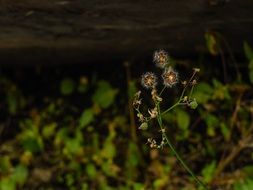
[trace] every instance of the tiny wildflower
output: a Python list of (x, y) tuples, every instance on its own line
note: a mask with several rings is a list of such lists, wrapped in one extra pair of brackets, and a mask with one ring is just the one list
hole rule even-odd
[(148, 110), (148, 114), (149, 113), (151, 118), (156, 118), (158, 114), (157, 108), (155, 107), (154, 109)]
[(153, 88), (151, 92), (152, 98), (155, 102), (156, 101), (161, 102), (162, 100), (162, 99), (158, 94), (156, 89), (154, 87), (154, 90)]
[(141, 82), (144, 87), (148, 89), (152, 88), (156, 88), (155, 87), (157, 83), (157, 77), (151, 72), (146, 72), (148, 73), (143, 74), (141, 78)]
[(155, 63), (157, 67), (161, 68), (165, 68), (165, 67), (168, 63), (169, 57), (167, 53), (168, 52), (166, 52), (163, 50), (158, 50), (160, 51), (155, 51), (153, 55), (153, 60)]
[(178, 73), (175, 71), (170, 67), (169, 69), (165, 70), (163, 74), (162, 73), (162, 77), (164, 81), (164, 85), (167, 87), (171, 87), (175, 85), (178, 81)]

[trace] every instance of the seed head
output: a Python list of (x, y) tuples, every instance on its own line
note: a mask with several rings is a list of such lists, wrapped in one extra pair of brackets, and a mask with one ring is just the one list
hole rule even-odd
[(178, 81), (178, 73), (170, 67), (168, 68), (170, 69), (165, 70), (163, 74), (162, 73), (163, 82), (164, 80), (164, 85), (167, 87), (173, 87)]
[(155, 87), (157, 84), (157, 79), (156, 75), (152, 74), (154, 73), (148, 72), (144, 74), (143, 74), (141, 78), (141, 83), (144, 87), (148, 89), (152, 88), (156, 88)]
[(157, 50), (159, 51), (155, 51), (153, 55), (153, 60), (157, 67), (161, 68), (165, 68), (165, 67), (168, 63), (169, 58), (168, 53), (163, 50)]

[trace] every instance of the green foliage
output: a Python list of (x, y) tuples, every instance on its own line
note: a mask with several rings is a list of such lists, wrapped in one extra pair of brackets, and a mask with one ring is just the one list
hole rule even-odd
[(249, 61), (248, 67), (249, 71), (249, 77), (252, 84), (253, 84), (253, 51), (247, 42), (244, 42), (244, 48), (245, 54)]
[(194, 93), (193, 91), (192, 97), (194, 97), (197, 101), (198, 103), (203, 104), (207, 103), (212, 97), (214, 90), (209, 84), (202, 82), (200, 82), (195, 88)]
[(209, 54), (216, 55), (219, 53), (219, 44), (214, 34), (210, 33), (211, 32), (206, 32), (205, 35), (206, 43), (208, 50), (211, 53)]
[[(60, 90), (61, 95), (57, 97), (51, 96), (46, 92), (40, 105), (31, 104), (36, 98), (25, 95), (18, 85), (4, 78), (0, 78), (1, 90), (1, 115), (7, 115), (0, 124), (0, 190), (31, 189), (55, 189), (59, 188), (88, 190), (89, 189), (108, 190), (177, 189), (193, 190), (197, 189), (189, 175), (179, 166), (172, 153), (166, 146), (160, 149), (150, 149), (147, 139), (151, 137), (160, 143), (161, 130), (156, 128), (157, 122), (133, 122), (130, 126), (129, 117), (128, 99), (124, 99), (127, 92), (130, 101), (137, 91), (135, 78), (128, 83), (128, 89), (116, 89), (109, 81), (93, 79), (90, 84), (87, 77), (82, 76), (79, 82), (71, 78), (65, 78), (61, 81), (56, 93)], [(252, 107), (250, 103), (251, 92), (249, 81), (243, 81), (239, 84), (233, 81), (224, 85), (219, 76), (214, 76), (215, 72), (210, 73), (204, 69), (201, 81), (197, 83), (188, 103), (181, 106), (163, 116), (165, 129), (182, 156), (197, 175), (212, 187), (213, 181), (225, 180), (228, 175), (232, 180), (225, 185), (228, 189), (241, 190), (252, 190), (252, 157), (249, 145), (242, 154), (238, 154), (225, 168), (220, 175), (216, 176), (217, 169), (224, 158), (245, 139), (252, 124)], [(249, 68), (246, 72), (252, 82), (253, 54), (249, 44), (244, 44), (245, 54), (249, 60)], [(215, 36), (209, 34), (208, 39), (209, 52), (217, 56), (219, 45)], [(171, 89), (166, 89), (164, 93), (163, 101), (166, 105), (177, 100)], [(70, 101), (70, 95), (82, 97), (78, 106)], [(146, 101), (144, 94), (143, 102), (148, 105), (144, 110), (152, 109), (154, 105)], [(178, 84), (176, 92), (182, 89)], [(238, 173), (243, 175), (235, 177)]]
[(97, 87), (97, 88), (93, 96), (92, 95), (93, 102), (97, 104), (102, 108), (109, 108), (107, 107), (111, 106), (115, 99), (118, 92), (118, 90), (111, 87), (111, 86), (108, 82), (104, 81), (99, 81)]
[(60, 92), (64, 95), (68, 95), (72, 94), (75, 88), (75, 82), (70, 78), (66, 78), (62, 80), (60, 86)]
[(216, 161), (213, 160), (212, 162), (204, 167), (202, 171), (202, 175), (204, 179), (205, 182), (208, 183), (213, 179), (215, 170), (216, 168)]
[(87, 109), (85, 110), (84, 110), (79, 120), (79, 126), (82, 128), (88, 125), (89, 124), (93, 121), (94, 121), (94, 113), (93, 109)]
[(253, 180), (249, 178), (247, 179), (245, 179), (244, 182), (240, 182), (235, 184), (234, 185), (233, 189), (236, 190), (252, 190), (253, 188)]

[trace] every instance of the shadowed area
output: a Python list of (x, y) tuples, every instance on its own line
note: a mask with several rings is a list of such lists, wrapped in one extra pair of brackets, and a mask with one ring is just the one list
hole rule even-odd
[(1, 0), (0, 9), (0, 57), (1, 64), (18, 63), (38, 64), (65, 63), (79, 63), (84, 61), (116, 60), (128, 57), (142, 57), (158, 48), (164, 48), (176, 55), (184, 56), (198, 52), (206, 52), (205, 46), (204, 33), (208, 30), (217, 31), (226, 37), (231, 46), (234, 53), (242, 54), (242, 38), (249, 42), (253, 42), (253, 37), (252, 33), (253, 29), (253, 1), (249, 0), (226, 0), (172, 0), (168, 1), (142, 0), (137, 1), (125, 0), (110, 0), (106, 1), (98, 0), (91, 1), (75, 0), (70, 1), (50, 0), (39, 1), (31, 0), (15, 0), (9, 1), (5, 0)]

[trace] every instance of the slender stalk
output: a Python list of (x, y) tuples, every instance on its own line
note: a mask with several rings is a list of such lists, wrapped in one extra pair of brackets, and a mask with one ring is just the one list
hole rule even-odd
[[(164, 112), (158, 114), (160, 115), (161, 115), (161, 116), (165, 114), (176, 107), (176, 106), (180, 105), (180, 101), (182, 100), (180, 100), (172, 106), (165, 110)], [(159, 107), (158, 108), (160, 112), (160, 107), (158, 104)]]
[[(200, 180), (198, 178), (191, 170), (182, 159), (175, 149), (174, 147), (167, 136), (163, 129), (163, 125), (160, 111), (160, 107), (159, 103), (156, 104), (158, 111), (158, 115), (157, 117), (158, 123), (162, 132), (163, 137), (166, 139), (166, 143), (167, 142), (169, 147), (178, 160), (181, 164), (193, 178), (197, 183), (198, 184), (204, 188), (205, 190), (209, 190), (208, 189), (204, 183)], [(180, 103), (176, 103), (176, 104), (172, 106), (164, 112), (167, 112), (177, 106)]]

